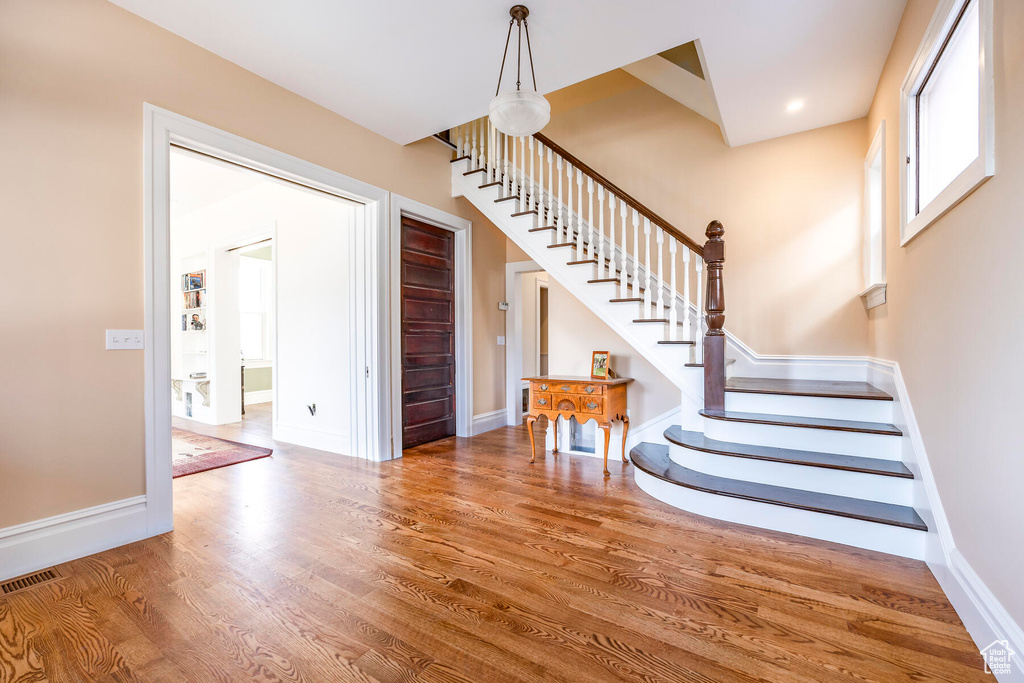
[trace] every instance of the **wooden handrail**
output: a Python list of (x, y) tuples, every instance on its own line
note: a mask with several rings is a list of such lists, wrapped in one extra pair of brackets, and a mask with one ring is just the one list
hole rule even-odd
[(601, 174), (543, 134), (537, 132), (534, 137), (569, 162), (573, 167), (578, 169), (615, 195), (622, 201), (686, 246), (691, 250), (703, 258), (704, 251), (703, 246), (697, 243), (609, 180)]

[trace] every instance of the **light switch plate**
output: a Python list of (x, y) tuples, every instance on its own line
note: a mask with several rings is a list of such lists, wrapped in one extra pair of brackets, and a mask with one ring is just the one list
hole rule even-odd
[(144, 335), (142, 330), (106, 330), (106, 350), (115, 350), (144, 349)]
[(506, 342), (506, 340), (505, 336), (498, 336), (497, 339), (497, 344), (500, 346), (504, 346)]

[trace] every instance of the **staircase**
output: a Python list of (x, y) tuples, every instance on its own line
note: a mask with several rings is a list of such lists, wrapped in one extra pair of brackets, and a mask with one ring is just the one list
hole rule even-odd
[(707, 226), (705, 243), (700, 245), (542, 134), (526, 138), (506, 137), (482, 118), (441, 135), (455, 150), (451, 165), (453, 196), (464, 196), (551, 276), (580, 300), (680, 389), (682, 424), (669, 427), (655, 442), (640, 442), (630, 451), (636, 481), (644, 491), (663, 502), (701, 515), (923, 560), (927, 526), (913, 506), (917, 480), (901, 459), (905, 437), (893, 423), (893, 397), (865, 382), (727, 376), (723, 274), (725, 259), (724, 227), (715, 220)]

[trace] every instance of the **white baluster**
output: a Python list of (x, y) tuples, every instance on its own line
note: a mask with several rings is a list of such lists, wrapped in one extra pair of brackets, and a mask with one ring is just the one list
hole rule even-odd
[(633, 260), (633, 297), (640, 297), (640, 280), (639, 273), (641, 250), (641, 245), (639, 235), (639, 214), (634, 208), (632, 217), (633, 233), (633, 245), (634, 249)]
[(665, 305), (664, 292), (665, 278), (663, 254), (664, 230), (655, 225), (657, 249), (657, 261), (658, 267), (656, 283), (657, 289), (657, 317), (664, 317)]
[(512, 160), (510, 192), (510, 196), (517, 196), (519, 190), (518, 167), (518, 151), (517, 138), (513, 137), (511, 142), (512, 150)]
[(646, 276), (646, 283), (643, 306), (643, 318), (651, 317), (652, 297), (653, 271), (651, 257), (651, 224), (650, 219), (644, 217), (645, 257), (644, 263)]
[(502, 159), (502, 196), (510, 196), (512, 191), (509, 157), (509, 138), (506, 134), (502, 133), (503, 150)]
[(584, 242), (583, 209), (583, 175), (581, 171), (577, 169), (576, 172), (577, 196), (577, 202), (578, 206), (576, 219), (577, 239), (576, 256), (574, 260), (581, 260), (585, 259)]
[(535, 204), (538, 211), (537, 223), (537, 227), (541, 227), (546, 224), (542, 222), (544, 219), (544, 149), (543, 143), (537, 140), (538, 156), (537, 197)]
[(675, 341), (677, 337), (678, 318), (676, 300), (676, 277), (677, 273), (676, 266), (677, 242), (676, 238), (669, 236), (670, 277), (669, 300), (669, 341)]
[(488, 149), (487, 141), (488, 139), (487, 123), (490, 121), (481, 121), (480, 128), (480, 141), (479, 166), (484, 169), (484, 183), (489, 182)]
[(478, 161), (477, 132), (477, 122), (475, 120), (469, 124), (471, 129), (471, 136), (472, 142), (470, 156), (471, 168), (476, 168)]
[(485, 183), (490, 183), (496, 180), (496, 154), (494, 142), (495, 131), (489, 117), (486, 122), (487, 130), (487, 150), (486, 155), (488, 162), (487, 170), (485, 174), (486, 178)]
[(594, 227), (595, 223), (594, 216), (594, 180), (588, 176), (587, 181), (588, 205), (588, 245), (586, 258), (591, 259), (595, 259), (595, 231)]
[[(553, 166), (554, 155), (552, 149), (548, 146), (547, 151), (548, 177), (548, 184), (546, 205), (547, 209), (547, 220), (545, 225), (555, 226), (555, 213), (553, 205), (554, 199), (554, 164)], [(557, 228), (555, 233), (557, 236)]]
[(616, 203), (614, 194), (610, 191), (608, 192), (609, 202), (608, 208), (609, 218), (609, 226), (608, 249), (609, 254), (608, 273), (608, 278), (612, 279), (616, 278), (616, 269), (617, 261), (616, 257), (615, 224), (615, 211)]
[(555, 235), (556, 235), (555, 243), (562, 243), (564, 240), (560, 237), (563, 231), (564, 221), (562, 216), (563, 196), (563, 176), (562, 172), (563, 166), (563, 160), (561, 156), (557, 154), (556, 161), (556, 165), (558, 177), (557, 194), (557, 201), (555, 214), (554, 218), (556, 227)]
[(604, 188), (599, 185), (597, 189), (599, 218), (598, 221), (599, 228), (597, 240), (597, 256), (598, 260), (597, 275), (598, 280), (605, 278), (605, 263), (604, 226)]
[(621, 298), (628, 298), (627, 291), (628, 277), (627, 268), (628, 264), (627, 257), (627, 208), (625, 201), (620, 201), (620, 219), (622, 234), (621, 245), (621, 266), (619, 296)]
[(463, 128), (461, 125), (456, 127), (456, 156), (460, 158), (463, 154)]
[(529, 180), (526, 174), (527, 163), (526, 156), (527, 151), (526, 138), (521, 136), (520, 141), (520, 181), (519, 185), (520, 195), (518, 203), (518, 211), (524, 211), (528, 196), (528, 185)]
[(684, 311), (683, 318), (683, 328), (682, 332), (684, 340), (691, 340), (691, 334), (690, 294), (690, 266), (691, 252), (689, 248), (684, 246), (683, 255), (683, 279), (684, 277), (683, 286)]
[(695, 363), (703, 363), (703, 337), (704, 303), (702, 298), (703, 272), (703, 268), (704, 262), (702, 257), (695, 258), (696, 280), (696, 305), (697, 313), (695, 337)]
[(529, 179), (528, 183), (529, 193), (527, 199), (526, 211), (530, 211), (536, 209), (535, 173), (535, 140), (531, 135), (528, 139), (529, 157)]

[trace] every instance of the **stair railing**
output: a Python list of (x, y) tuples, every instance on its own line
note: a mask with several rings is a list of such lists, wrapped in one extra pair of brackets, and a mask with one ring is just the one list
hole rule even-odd
[[(703, 366), (705, 409), (724, 410), (725, 365), (725, 307), (723, 273), (725, 257), (724, 229), (720, 221), (712, 221), (704, 232), (708, 240), (702, 246), (541, 132), (531, 137), (509, 137), (499, 131), (484, 117), (450, 130), (440, 137), (454, 147), (454, 159), (469, 159), (471, 172), (482, 172), (485, 184), (500, 185), (502, 197), (515, 197), (515, 214), (536, 214), (536, 228), (553, 230), (553, 244), (574, 245), (576, 262), (595, 262), (595, 281), (616, 283), (619, 300), (641, 303), (641, 320), (666, 320), (668, 343), (693, 342), (694, 354), (692, 366)], [(697, 293), (691, 301), (691, 288)], [(668, 255), (666, 275), (666, 242)], [(677, 287), (681, 278), (682, 292)]]

